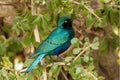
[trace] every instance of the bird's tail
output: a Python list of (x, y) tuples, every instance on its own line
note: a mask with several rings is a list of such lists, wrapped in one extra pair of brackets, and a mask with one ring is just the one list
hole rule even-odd
[(27, 69), (26, 71), (27, 73), (31, 71), (39, 62), (40, 60), (41, 62), (42, 58), (44, 58), (46, 54), (40, 54), (42, 55), (38, 55), (38, 56)]

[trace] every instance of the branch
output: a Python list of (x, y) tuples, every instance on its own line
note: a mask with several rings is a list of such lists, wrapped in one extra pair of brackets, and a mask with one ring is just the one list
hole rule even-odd
[(69, 80), (62, 69), (61, 68), (61, 73), (62, 73), (65, 79), (65, 80)]
[[(95, 14), (93, 10), (89, 8), (85, 5), (84, 6), (85, 10), (86, 9), (92, 14), (100, 21), (101, 21), (101, 18), (97, 15)], [(80, 5), (80, 3), (76, 1), (71, 1), (75, 4)]]
[[(43, 67), (43, 80), (47, 80), (47, 75), (46, 68), (47, 67)], [(45, 64), (44, 58), (41, 62), (42, 65), (44, 66)]]
[(90, 46), (85, 47), (85, 49), (84, 49), (74, 58), (73, 62), (77, 60), (84, 52), (92, 46), (92, 44), (88, 45)]
[(46, 64), (46, 68), (50, 67), (56, 64), (61, 65), (70, 65), (72, 63), (68, 62), (70, 63), (60, 62), (54, 62), (56, 63), (51, 63), (47, 65)]
[(28, 69), (26, 68), (19, 71), (21, 72), (21, 73), (26, 71)]
[[(38, 28), (36, 24), (34, 31), (34, 35), (36, 42), (40, 42), (40, 40)], [(31, 14), (33, 15), (37, 15), (37, 10), (38, 9), (34, 8), (34, 0), (31, 0)]]
[(84, 69), (85, 72), (90, 75), (95, 79), (93, 80), (98, 80), (95, 75), (90, 72), (89, 71)]

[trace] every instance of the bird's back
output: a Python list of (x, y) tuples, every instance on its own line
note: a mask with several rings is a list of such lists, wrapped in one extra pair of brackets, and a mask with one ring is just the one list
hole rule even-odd
[(53, 54), (54, 56), (54, 51), (53, 50), (58, 47), (67, 42), (71, 40), (70, 37), (69, 31), (67, 31), (63, 29), (56, 28), (46, 39), (41, 43), (43, 44), (40, 44), (36, 51), (33, 55), (34, 56), (41, 54)]

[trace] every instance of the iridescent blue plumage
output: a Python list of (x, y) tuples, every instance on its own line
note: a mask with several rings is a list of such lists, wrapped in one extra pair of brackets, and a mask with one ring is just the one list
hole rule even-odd
[(36, 57), (36, 58), (33, 62), (28, 68), (26, 71), (26, 72), (30, 72), (33, 68), (33, 67), (39, 63), (40, 60), (41, 62), (41, 59), (48, 55), (58, 55), (63, 52), (67, 49), (68, 49), (71, 44), (70, 42), (71, 40), (74, 36), (74, 31), (72, 27), (72, 21), (69, 17), (65, 16), (61, 17), (63, 18), (60, 18), (59, 22), (58, 20), (57, 28), (51, 32), (51, 33), (39, 46), (34, 54), (30, 56), (31, 58)]

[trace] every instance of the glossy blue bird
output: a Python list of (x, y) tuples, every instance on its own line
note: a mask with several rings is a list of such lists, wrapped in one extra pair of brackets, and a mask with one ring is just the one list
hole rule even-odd
[(63, 52), (67, 49), (68, 49), (71, 44), (71, 40), (74, 36), (75, 32), (74, 34), (74, 30), (72, 26), (72, 21), (69, 17), (65, 16), (64, 16), (60, 18), (57, 25), (57, 28), (51, 32), (51, 33), (38, 47), (35, 53), (30, 56), (30, 58), (36, 57), (36, 58), (28, 68), (27, 68), (26, 72), (30, 72), (42, 59), (43, 58), (48, 55), (58, 55)]

